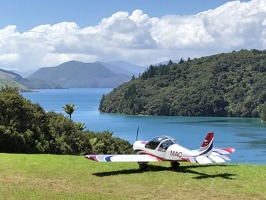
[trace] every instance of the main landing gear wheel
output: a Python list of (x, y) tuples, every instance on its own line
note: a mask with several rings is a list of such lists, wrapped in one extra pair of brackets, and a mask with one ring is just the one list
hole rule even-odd
[(147, 170), (148, 166), (148, 163), (144, 162), (139, 162), (138, 165), (139, 163), (139, 168), (142, 170)]
[(178, 162), (171, 162), (171, 166), (173, 169), (177, 169), (180, 165), (180, 163)]

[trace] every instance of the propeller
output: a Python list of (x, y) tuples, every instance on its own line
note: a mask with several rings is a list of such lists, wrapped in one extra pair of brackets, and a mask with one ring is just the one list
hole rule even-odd
[(138, 126), (136, 136), (136, 140), (135, 140), (136, 142), (138, 138), (139, 128)]
[[(137, 129), (136, 136), (136, 140), (134, 141), (137, 141), (138, 137), (139, 130), (139, 126)], [(133, 145), (133, 144), (129, 146), (122, 150), (124, 151), (134, 146)]]

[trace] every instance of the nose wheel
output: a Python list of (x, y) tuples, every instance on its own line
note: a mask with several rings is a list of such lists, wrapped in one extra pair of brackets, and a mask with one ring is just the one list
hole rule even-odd
[(180, 165), (180, 163), (178, 162), (171, 162), (171, 167), (175, 169), (179, 167)]

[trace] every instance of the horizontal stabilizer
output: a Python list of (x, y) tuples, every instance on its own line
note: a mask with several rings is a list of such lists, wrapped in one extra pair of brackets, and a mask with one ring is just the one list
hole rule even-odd
[(99, 162), (155, 162), (162, 161), (158, 158), (150, 155), (134, 155), (128, 154), (130, 155), (86, 155), (85, 158), (93, 160)]
[(213, 148), (212, 151), (212, 153), (215, 153), (221, 155), (230, 154), (234, 152), (235, 150), (235, 148)]
[(207, 164), (218, 163), (222, 163), (226, 161), (231, 160), (227, 157), (222, 155), (211, 155), (209, 156), (201, 156), (191, 157), (187, 159), (186, 160), (192, 163)]

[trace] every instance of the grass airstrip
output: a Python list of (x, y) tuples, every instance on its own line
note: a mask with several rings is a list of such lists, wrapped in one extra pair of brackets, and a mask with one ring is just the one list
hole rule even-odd
[(181, 163), (179, 170), (174, 170), (169, 167), (170, 164), (166, 162), (152, 163), (147, 171), (141, 171), (136, 163), (99, 163), (85, 159), (83, 156), (41, 155), (9, 154), (0, 154), (0, 199), (144, 199), (192, 199), (196, 200), (205, 199), (266, 199), (266, 165), (239, 165), (235, 164), (215, 165), (192, 165), (188, 163)]

